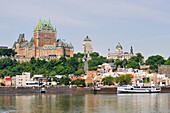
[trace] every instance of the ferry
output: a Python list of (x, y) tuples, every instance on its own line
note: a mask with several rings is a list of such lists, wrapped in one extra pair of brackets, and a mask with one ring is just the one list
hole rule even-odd
[(162, 90), (161, 89), (160, 87), (150, 86), (118, 86), (117, 89), (117, 93), (158, 93)]

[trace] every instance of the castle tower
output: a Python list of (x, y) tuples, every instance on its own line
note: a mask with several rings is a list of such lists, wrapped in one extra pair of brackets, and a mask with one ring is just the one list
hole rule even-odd
[(53, 45), (56, 40), (56, 29), (54, 29), (50, 22), (51, 21), (42, 21), (40, 20), (38, 24), (34, 30), (34, 40), (36, 45), (34, 46), (39, 47), (43, 47), (45, 45)]
[(83, 43), (82, 49), (82, 53), (84, 53), (88, 54), (89, 52), (89, 54), (92, 53), (93, 53), (93, 48), (91, 39), (87, 36), (84, 40)]

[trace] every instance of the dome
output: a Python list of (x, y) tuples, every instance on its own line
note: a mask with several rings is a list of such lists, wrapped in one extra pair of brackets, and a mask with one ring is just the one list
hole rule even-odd
[(83, 40), (86, 41), (91, 41), (91, 40), (88, 36)]
[(117, 46), (116, 47), (116, 48), (120, 48), (123, 49), (121, 45), (120, 44), (119, 42)]

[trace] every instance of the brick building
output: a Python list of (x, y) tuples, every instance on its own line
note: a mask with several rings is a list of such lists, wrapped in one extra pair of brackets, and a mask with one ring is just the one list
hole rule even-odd
[(51, 21), (39, 21), (38, 25), (36, 27), (33, 32), (33, 36), (30, 41), (25, 40), (25, 38), (24, 34), (20, 34), (18, 39), (17, 42), (14, 43), (13, 48), (13, 50), (14, 48), (16, 53), (17, 51), (17, 56), (27, 58), (35, 57), (37, 58), (41, 58), (51, 56), (58, 58), (59, 58), (62, 56), (69, 57), (73, 57), (73, 53), (74, 49), (71, 43), (69, 44), (64, 42), (59, 39), (56, 40), (56, 29), (54, 29), (50, 22)]

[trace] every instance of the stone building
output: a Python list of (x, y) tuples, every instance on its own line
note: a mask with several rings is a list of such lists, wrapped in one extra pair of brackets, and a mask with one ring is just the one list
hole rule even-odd
[(108, 49), (108, 54), (107, 59), (121, 59), (119, 60), (128, 59), (126, 60), (130, 59), (133, 55), (133, 49), (131, 45), (130, 53), (126, 52), (123, 52), (123, 48), (120, 44), (119, 42), (118, 45), (116, 47), (115, 53), (110, 53), (110, 49)]
[(56, 40), (56, 33), (57, 35), (56, 29), (54, 29), (50, 22), (51, 21), (39, 21), (38, 25), (36, 27), (33, 32), (33, 36), (30, 41), (25, 40), (25, 36), (24, 34), (20, 34), (18, 39), (17, 42), (14, 43), (13, 48), (17, 54), (18, 57), (29, 58), (33, 57), (40, 58), (51, 56), (58, 58), (59, 58), (62, 56), (69, 57), (73, 57), (73, 53), (74, 49), (71, 43), (69, 44), (64, 42), (59, 39)]
[(83, 43), (82, 49), (82, 53), (84, 53), (88, 54), (89, 53), (93, 53), (93, 48), (91, 39), (87, 36), (84, 40)]
[(158, 67), (158, 73), (161, 74), (170, 74), (170, 65), (162, 65)]

